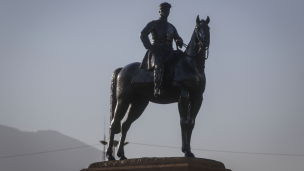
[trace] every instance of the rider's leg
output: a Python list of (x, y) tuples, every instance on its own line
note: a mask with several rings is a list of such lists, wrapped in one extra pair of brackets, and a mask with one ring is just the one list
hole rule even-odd
[(164, 65), (161, 63), (155, 65), (154, 74), (154, 95), (155, 97), (160, 96), (162, 92), (161, 87), (163, 76), (164, 69)]

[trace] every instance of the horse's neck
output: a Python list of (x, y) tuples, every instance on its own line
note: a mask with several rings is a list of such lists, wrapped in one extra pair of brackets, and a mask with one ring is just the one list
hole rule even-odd
[(187, 55), (188, 56), (189, 56), (196, 62), (197, 68), (201, 75), (204, 71), (205, 65), (205, 51), (207, 50), (201, 49), (200, 51), (200, 48), (197, 42), (195, 42), (195, 34), (193, 31), (193, 34), (189, 43), (185, 51)]
[(196, 41), (195, 43), (195, 32), (193, 32), (191, 39), (185, 51), (187, 55), (188, 56), (192, 56), (192, 57), (196, 56), (199, 50), (199, 45), (198, 45)]
[(204, 73), (205, 65), (205, 59), (206, 51), (205, 49), (201, 49), (195, 60), (198, 68), (198, 71), (201, 73), (199, 74), (203, 74)]

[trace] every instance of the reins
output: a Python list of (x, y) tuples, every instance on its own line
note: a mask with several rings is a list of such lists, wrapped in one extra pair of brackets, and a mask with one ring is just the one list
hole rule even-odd
[[(207, 60), (209, 56), (209, 47), (208, 45), (205, 49), (207, 51), (207, 55), (206, 56), (208, 57), (205, 57), (205, 60)], [(186, 49), (187, 47), (187, 45), (183, 43), (183, 45)], [(194, 56), (187, 55), (185, 56), (192, 57), (196, 57)], [(178, 50), (178, 46), (176, 44), (176, 46)]]

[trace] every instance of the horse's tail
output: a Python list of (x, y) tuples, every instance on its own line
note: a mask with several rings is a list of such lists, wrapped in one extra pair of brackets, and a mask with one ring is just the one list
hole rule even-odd
[(117, 101), (116, 92), (117, 80), (117, 76), (122, 69), (123, 68), (118, 68), (113, 72), (111, 80), (111, 97), (110, 104), (111, 102), (110, 115), (110, 124), (114, 116), (114, 113)]

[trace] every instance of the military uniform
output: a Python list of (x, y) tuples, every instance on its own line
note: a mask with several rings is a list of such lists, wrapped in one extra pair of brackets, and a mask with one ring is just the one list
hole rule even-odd
[[(174, 55), (173, 45), (172, 47), (173, 38), (177, 42), (182, 44), (183, 42), (182, 38), (179, 36), (175, 27), (165, 19), (160, 18), (159, 20), (155, 20), (147, 24), (147, 25), (142, 31), (140, 35), (141, 40), (145, 48), (148, 49), (140, 66), (141, 69), (148, 70), (154, 70), (154, 76), (155, 90), (160, 88), (162, 80), (164, 69), (164, 64), (167, 57)], [(148, 35), (151, 33), (152, 37), (152, 45), (148, 37)]]
[[(154, 69), (155, 65), (159, 64), (159, 62), (163, 62), (161, 59), (165, 58), (168, 54), (172, 52), (173, 48), (172, 44), (173, 40), (183, 42), (182, 38), (178, 35), (176, 28), (170, 23), (165, 20), (160, 19), (151, 22), (147, 24), (147, 25), (142, 31), (140, 35), (141, 40), (144, 46), (148, 50), (145, 55), (141, 65), (141, 68), (146, 70), (150, 70)], [(148, 36), (151, 32), (152, 38), (152, 45), (151, 43), (148, 37)], [(157, 51), (156, 55), (151, 49), (151, 48), (155, 49)]]

